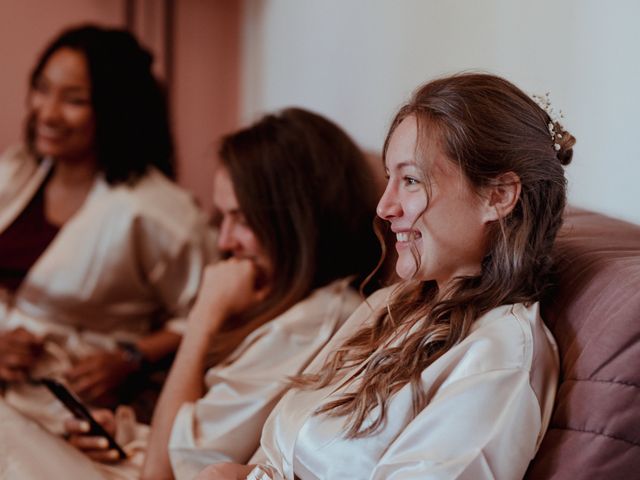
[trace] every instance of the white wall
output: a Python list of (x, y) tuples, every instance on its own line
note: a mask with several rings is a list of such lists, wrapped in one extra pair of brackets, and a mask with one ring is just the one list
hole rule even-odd
[(379, 150), (392, 115), (413, 89), (430, 78), (471, 68), (503, 75), (530, 93), (550, 92), (554, 108), (563, 110), (565, 127), (578, 138), (573, 162), (568, 169), (571, 203), (640, 223), (640, 196), (637, 192), (640, 175), (639, 113), (640, 109), (640, 3), (635, 0), (539, 0), (532, 2), (505, 0), (245, 0), (244, 51), (243, 120), (248, 121), (266, 111), (296, 104), (324, 113), (345, 127), (366, 149)]

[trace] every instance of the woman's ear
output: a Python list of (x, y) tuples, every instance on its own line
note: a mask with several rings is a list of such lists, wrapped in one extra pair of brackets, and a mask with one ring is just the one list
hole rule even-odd
[(507, 216), (513, 209), (519, 200), (521, 189), (521, 182), (519, 176), (515, 173), (510, 171), (502, 174), (495, 178), (493, 182), (485, 190), (485, 213), (483, 219), (485, 223), (496, 221)]

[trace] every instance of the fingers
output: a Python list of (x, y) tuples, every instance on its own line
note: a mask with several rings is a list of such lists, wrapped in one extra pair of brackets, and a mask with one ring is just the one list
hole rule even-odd
[[(94, 419), (98, 423), (111, 435), (115, 435), (116, 425), (115, 414), (107, 409), (92, 409), (91, 414)], [(90, 425), (88, 421), (72, 417), (65, 420), (63, 424), (65, 433), (69, 435), (81, 435), (89, 433), (90, 429)]]
[(38, 336), (21, 327), (19, 327), (11, 332), (11, 337), (13, 341), (20, 344), (27, 345), (34, 347), (42, 346), (43, 340)]
[(109, 463), (114, 462), (119, 460), (119, 453), (114, 449), (109, 449), (109, 442), (105, 437), (99, 436), (76, 435), (72, 435), (68, 438), (68, 442), (73, 446), (84, 453), (92, 459), (99, 462)]
[(22, 381), (26, 379), (28, 370), (32, 367), (37, 360), (42, 350), (42, 340), (37, 337), (23, 328), (19, 328), (11, 331), (0, 334), (0, 378), (9, 381)]
[(102, 398), (107, 395), (110, 391), (109, 385), (106, 384), (101, 374), (97, 374), (83, 377), (76, 382), (71, 384), (72, 390), (86, 402), (91, 403), (95, 403)]
[(105, 369), (103, 365), (100, 356), (91, 356), (83, 359), (81, 363), (68, 370), (65, 374), (65, 376), (72, 390), (78, 395), (86, 401), (92, 401), (105, 393), (106, 388), (104, 384)]
[(91, 411), (93, 417), (110, 435), (115, 435), (116, 427), (116, 416), (111, 410), (105, 409), (96, 409)]
[[(120, 458), (117, 451), (109, 448), (109, 443), (106, 437), (86, 434), (90, 432), (90, 425), (87, 421), (74, 418), (70, 418), (64, 421), (64, 427), (68, 443), (80, 450), (92, 459), (96, 461), (107, 463), (118, 461)], [(102, 425), (109, 434), (115, 435), (115, 416), (111, 411), (104, 409), (97, 409), (92, 411), (92, 415), (96, 421)]]
[(10, 352), (21, 353), (27, 355), (38, 355), (42, 350), (43, 344), (43, 340), (30, 332), (22, 328), (20, 328), (0, 334), (0, 346), (3, 352), (12, 351)]
[(105, 379), (106, 374), (104, 370), (87, 369), (82, 366), (68, 371), (65, 375), (71, 389), (74, 392), (86, 402), (93, 402), (109, 392), (110, 386)]
[(102, 364), (101, 366), (100, 358), (95, 356), (90, 356), (82, 359), (82, 360), (79, 364), (68, 370), (65, 374), (65, 376), (69, 382), (77, 382), (84, 377), (95, 375), (95, 371), (100, 371)]
[(72, 390), (86, 401), (98, 403), (102, 405), (109, 405), (109, 399), (117, 390), (122, 383), (132, 372), (132, 363), (123, 357), (122, 351), (115, 352), (102, 352), (82, 359), (80, 364), (67, 371), (65, 376)]
[(103, 451), (85, 451), (85, 454), (95, 461), (105, 463), (114, 463), (120, 460), (119, 452), (114, 449), (110, 449)]
[(9, 368), (4, 366), (0, 366), (0, 379), (9, 382), (22, 382), (27, 380), (28, 376), (26, 371), (22, 370), (17, 370)]
[(11, 369), (27, 369), (31, 367), (34, 362), (34, 358), (31, 354), (22, 352), (9, 352), (4, 354), (3, 353), (1, 362), (4, 367)]
[(90, 451), (104, 451), (109, 449), (109, 443), (106, 437), (100, 436), (78, 435), (71, 435), (68, 439), (69, 443), (80, 450), (87, 452)]
[(88, 433), (90, 430), (90, 425), (87, 421), (74, 418), (69, 418), (64, 421), (63, 426), (66, 435), (72, 436), (75, 435), (80, 435)]

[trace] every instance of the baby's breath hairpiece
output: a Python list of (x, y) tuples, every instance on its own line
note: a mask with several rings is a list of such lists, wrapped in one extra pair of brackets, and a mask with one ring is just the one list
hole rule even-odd
[(556, 112), (551, 104), (549, 91), (543, 95), (533, 94), (532, 98), (540, 108), (541, 108), (547, 113), (551, 120), (548, 124), (549, 133), (554, 144), (554, 150), (559, 151), (561, 147), (557, 140), (563, 139), (560, 131), (556, 132), (556, 124), (562, 130), (562, 126), (559, 120), (565, 117), (560, 109), (556, 114)]

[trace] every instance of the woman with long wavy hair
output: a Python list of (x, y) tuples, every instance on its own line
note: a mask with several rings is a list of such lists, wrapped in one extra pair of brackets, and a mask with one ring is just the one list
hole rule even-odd
[[(377, 200), (372, 171), (362, 152), (340, 127), (318, 114), (299, 108), (290, 108), (262, 117), (254, 123), (222, 138), (213, 185), (213, 202), (218, 230), (218, 247), (224, 259), (206, 267), (199, 295), (190, 313), (184, 336), (155, 410), (147, 441), (142, 425), (135, 426), (133, 434), (121, 441), (130, 459), (111, 465), (118, 458), (101, 437), (87, 436), (77, 420), (67, 422), (70, 443), (88, 455), (66, 448), (64, 456), (72, 465), (87, 464), (90, 458), (101, 461), (87, 467), (105, 472), (106, 478), (191, 479), (211, 462), (248, 462), (258, 447), (263, 423), (287, 388), (289, 376), (300, 374), (363, 300), (356, 288), (374, 268), (381, 251), (371, 226)], [(123, 438), (132, 422), (123, 422), (119, 412), (99, 410), (93, 413), (116, 437)]]
[(561, 222), (566, 199), (566, 183), (563, 167), (571, 161), (574, 138), (543, 108), (508, 81), (492, 75), (468, 73), (435, 80), (419, 88), (394, 118), (382, 152), (388, 183), (377, 209), (379, 220), (396, 236), (396, 271), (402, 282), (376, 293), (356, 311), (275, 408), (262, 431), (261, 451), (248, 466), (226, 464), (207, 468), (198, 478), (304, 479), (311, 478), (389, 479), (406, 478), (522, 478), (546, 429), (552, 409), (558, 371), (558, 358), (554, 340), (541, 321), (538, 301), (549, 281), (550, 251)]

